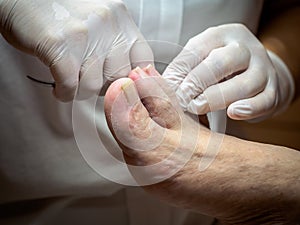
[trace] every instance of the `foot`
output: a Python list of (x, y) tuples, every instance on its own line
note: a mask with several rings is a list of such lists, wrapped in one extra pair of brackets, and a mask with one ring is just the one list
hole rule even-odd
[(129, 74), (129, 78), (123, 78), (116, 81), (109, 87), (105, 97), (105, 111), (109, 127), (120, 145), (124, 151), (126, 160), (130, 164), (129, 168), (137, 181), (141, 185), (151, 185), (168, 179), (181, 170), (198, 149), (198, 139), (200, 136), (200, 132), (205, 132), (203, 128), (198, 124), (193, 122), (190, 118), (186, 117), (180, 107), (172, 90), (168, 88), (162, 77), (159, 75), (153, 67), (149, 67), (143, 70), (139, 68), (134, 70)]
[[(105, 112), (108, 124), (113, 134), (123, 151), (128, 167), (136, 181), (148, 191), (174, 205), (187, 208), (219, 218), (229, 223), (248, 224), (271, 224), (275, 221), (285, 221), (286, 217), (297, 202), (300, 202), (299, 196), (295, 190), (300, 186), (291, 185), (297, 176), (289, 171), (300, 170), (299, 164), (291, 164), (300, 156), (297, 152), (282, 148), (244, 141), (232, 137), (214, 134), (185, 115), (177, 103), (176, 97), (153, 67), (149, 67), (144, 70), (137, 68), (130, 73), (129, 78), (123, 78), (116, 81), (109, 87), (105, 97)], [(198, 170), (202, 159), (215, 159), (209, 168), (203, 171)], [(220, 148), (219, 155), (207, 150), (207, 146), (215, 143), (219, 140), (223, 142), (221, 146), (213, 146), (212, 150)]]

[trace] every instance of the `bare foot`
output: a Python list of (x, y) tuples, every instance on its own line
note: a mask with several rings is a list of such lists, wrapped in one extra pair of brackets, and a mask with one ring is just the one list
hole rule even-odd
[[(300, 158), (298, 152), (285, 148), (244, 141), (232, 137), (213, 134), (207, 129), (185, 116), (177, 103), (174, 93), (169, 88), (153, 67), (143, 70), (139, 68), (132, 71), (128, 78), (123, 78), (116, 81), (109, 87), (105, 97), (105, 111), (109, 127), (124, 152), (125, 159), (134, 178), (148, 191), (174, 205), (191, 209), (215, 217), (232, 224), (286, 224), (291, 217), (297, 218), (300, 199), (299, 193), (300, 187), (299, 164)], [(216, 140), (222, 138), (222, 144), (218, 155), (206, 151), (207, 145), (212, 137)], [(199, 164), (202, 159), (215, 157), (213, 164), (204, 171), (199, 171)]]
[(162, 77), (151, 67), (144, 70), (137, 68), (130, 73), (129, 78), (120, 79), (113, 83), (108, 90), (105, 97), (105, 111), (109, 126), (125, 154), (127, 162), (134, 166), (129, 168), (139, 184), (144, 185), (149, 185), (163, 181), (174, 175), (183, 168), (198, 149), (198, 140), (200, 133), (204, 135), (207, 131), (198, 124), (193, 122), (190, 118), (186, 117), (177, 102), (175, 95), (172, 90), (168, 88)]

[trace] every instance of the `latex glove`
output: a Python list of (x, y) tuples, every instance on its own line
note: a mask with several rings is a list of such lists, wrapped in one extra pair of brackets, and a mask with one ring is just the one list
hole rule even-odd
[(153, 58), (151, 50), (138, 30), (122, 1), (110, 0), (23, 0), (4, 0), (0, 2), (0, 15), (1, 33), (9, 43), (18, 48), (39, 57), (50, 69), (56, 84), (54, 91), (54, 95), (59, 99), (65, 101), (72, 100), (78, 87), (80, 97), (85, 98), (99, 91), (106, 79), (112, 81), (123, 76), (127, 76), (131, 68), (131, 64), (143, 66), (149, 64)]
[(227, 113), (230, 118), (240, 120), (247, 120), (255, 118), (263, 119), (272, 115), (288, 106), (292, 99), (294, 94), (294, 82), (288, 69), (281, 59), (271, 52), (267, 52), (263, 45), (259, 41), (244, 25), (238, 24), (229, 24), (210, 28), (189, 40), (182, 51), (167, 68), (163, 75), (174, 89), (182, 107), (189, 112), (196, 114), (205, 114), (210, 111), (214, 111), (227, 108)]

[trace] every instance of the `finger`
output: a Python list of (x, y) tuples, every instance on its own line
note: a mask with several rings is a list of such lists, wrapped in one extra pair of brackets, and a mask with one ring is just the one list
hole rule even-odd
[(154, 58), (153, 53), (149, 45), (146, 40), (142, 37), (140, 37), (133, 45), (131, 48), (130, 53), (130, 60), (132, 68), (134, 68), (138, 66), (141, 68), (145, 67), (150, 64), (153, 65), (154, 65)]
[(63, 55), (62, 57), (57, 60), (53, 61), (51, 65), (49, 67), (55, 81), (55, 87), (53, 91), (54, 96), (60, 100), (65, 102), (73, 100), (75, 94), (78, 86), (79, 75), (80, 65), (77, 61), (70, 56), (68, 55)]
[(110, 81), (113, 81), (119, 78), (123, 77), (127, 77), (131, 69), (130, 57), (129, 54), (130, 54), (129, 45), (121, 36), (118, 41), (122, 43), (120, 44), (116, 44), (113, 48), (107, 55), (104, 63), (104, 67), (103, 71), (104, 77)]
[(249, 66), (250, 58), (250, 53), (248, 49), (242, 45), (238, 43), (232, 43), (226, 46), (216, 49), (211, 52), (208, 57), (204, 60), (190, 72), (179, 86), (176, 93), (182, 106), (186, 106), (193, 99), (200, 94), (206, 89), (211, 86), (219, 82), (228, 76), (240, 71), (245, 70)]
[(264, 90), (268, 82), (267, 76), (261, 75), (260, 70), (256, 69), (249, 69), (241, 74), (221, 83), (213, 85), (209, 87), (201, 94), (191, 101), (188, 105), (187, 110), (192, 113), (202, 115), (200, 114), (205, 114), (208, 112), (215, 111), (227, 108), (230, 104), (241, 99), (251, 98)]
[(80, 75), (80, 79), (78, 91), (77, 96), (81, 99), (86, 99), (92, 96), (97, 95), (99, 94), (101, 89), (103, 85), (103, 71), (104, 57), (101, 58), (95, 55), (90, 57), (85, 61), (81, 67)]
[(182, 51), (178, 55), (170, 64), (163, 73), (163, 77), (167, 80), (167, 83), (174, 89), (172, 90), (177, 90), (177, 88), (181, 83), (190, 71), (193, 69), (205, 59), (213, 49), (219, 48), (224, 46), (225, 44), (223, 40), (223, 35), (218, 31), (218, 27), (213, 27), (208, 29), (196, 36), (190, 39)]
[(275, 108), (277, 104), (276, 97), (276, 92), (277, 91), (272, 88), (266, 88), (264, 91), (255, 96), (251, 98), (240, 100), (233, 103), (228, 107), (227, 112), (228, 116), (233, 119), (238, 120), (248, 120), (252, 119), (266, 115), (270, 112)]

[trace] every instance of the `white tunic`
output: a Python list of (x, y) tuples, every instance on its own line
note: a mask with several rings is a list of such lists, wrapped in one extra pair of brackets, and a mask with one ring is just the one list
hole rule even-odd
[[(0, 204), (0, 211), (5, 208), (12, 216), (7, 216), (5, 221), (17, 224), (47, 224), (66, 224), (71, 221), (75, 224), (85, 221), (87, 225), (100, 224), (146, 224), (145, 220), (152, 224), (183, 224), (187, 223), (210, 224), (213, 219), (194, 214), (187, 214), (184, 210), (175, 209), (157, 202), (136, 188), (128, 188), (105, 179), (92, 169), (82, 156), (75, 141), (72, 124), (72, 103), (60, 103), (52, 97), (51, 89), (31, 82), (27, 79), (26, 75), (37, 76), (43, 80), (52, 80), (49, 70), (36, 58), (23, 53), (10, 46), (4, 39), (0, 37), (0, 101), (1, 107), (0, 114), (1, 118), (0, 129)], [(136, 23), (153, 48), (156, 61), (165, 65), (172, 59), (188, 39), (211, 26), (227, 23), (236, 22), (246, 24), (254, 33), (257, 28), (263, 2), (262, 0), (129, 0), (125, 2)], [(25, 202), (21, 212), (12, 210), (17, 204), (6, 204), (13, 202), (54, 197), (58, 199), (40, 200), (45, 205), (28, 211), (26, 204), (35, 206), (36, 202)], [(112, 138), (108, 131), (101, 108), (97, 115), (100, 115), (100, 131), (107, 140)], [(115, 165), (99, 161), (106, 171), (114, 171)], [(110, 147), (118, 153), (118, 147), (111, 141)], [(93, 196), (83, 204), (79, 205), (81, 199)]]

